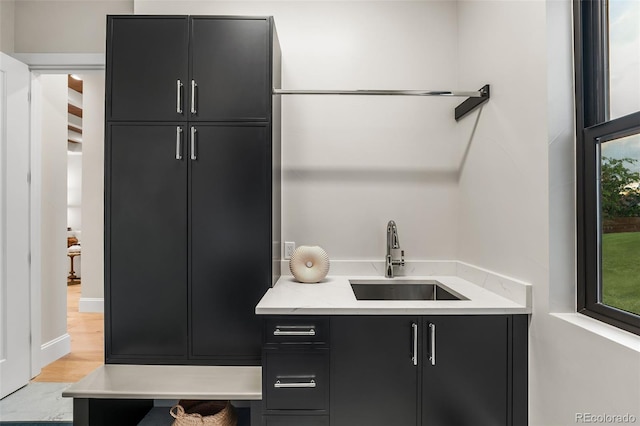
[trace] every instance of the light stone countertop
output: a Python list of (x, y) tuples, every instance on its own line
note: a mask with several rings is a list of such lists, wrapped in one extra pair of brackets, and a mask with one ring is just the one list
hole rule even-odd
[(260, 400), (262, 396), (261, 366), (239, 366), (149, 365), (123, 365), (109, 364), (101, 366), (78, 382), (73, 384), (62, 393), (62, 397), (87, 398), (141, 399), (208, 399)]
[[(255, 312), (261, 315), (430, 315), (527, 314), (531, 313), (531, 305), (519, 303), (457, 276), (403, 276), (389, 279), (379, 276), (357, 276), (329, 275), (321, 283), (305, 284), (296, 282), (291, 275), (283, 275), (266, 293), (256, 307)], [(385, 280), (392, 284), (394, 280), (435, 280), (457, 293), (469, 300), (408, 300), (404, 301), (392, 300), (357, 300), (349, 283), (349, 279), (366, 280)]]

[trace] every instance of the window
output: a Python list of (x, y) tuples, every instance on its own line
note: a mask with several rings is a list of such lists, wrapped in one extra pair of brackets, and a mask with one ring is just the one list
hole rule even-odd
[(578, 310), (582, 313), (640, 335), (640, 3), (636, 0), (574, 0), (577, 147), (576, 154), (578, 227), (577, 232), (578, 274)]

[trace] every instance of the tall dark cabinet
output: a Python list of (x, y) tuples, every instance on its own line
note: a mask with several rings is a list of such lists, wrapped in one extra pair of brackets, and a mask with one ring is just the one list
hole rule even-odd
[(272, 87), (280, 88), (280, 50), (272, 17), (164, 16), (119, 16), (107, 17), (105, 184), (105, 335), (106, 363), (246, 365), (259, 365), (261, 356), (261, 324), (253, 309), (266, 290), (280, 275), (280, 103), (272, 94)]

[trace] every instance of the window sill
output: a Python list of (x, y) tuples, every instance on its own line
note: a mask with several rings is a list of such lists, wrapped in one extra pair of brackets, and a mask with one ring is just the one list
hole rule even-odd
[(582, 314), (578, 313), (552, 313), (551, 316), (558, 318), (574, 325), (599, 336), (603, 338), (619, 344), (637, 352), (640, 353), (640, 337), (630, 332), (625, 331)]

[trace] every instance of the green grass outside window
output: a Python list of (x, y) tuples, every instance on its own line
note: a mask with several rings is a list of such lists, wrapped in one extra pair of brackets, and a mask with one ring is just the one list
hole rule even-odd
[(640, 232), (627, 232), (625, 233), (611, 233), (602, 235), (602, 302), (607, 305), (640, 315)]

